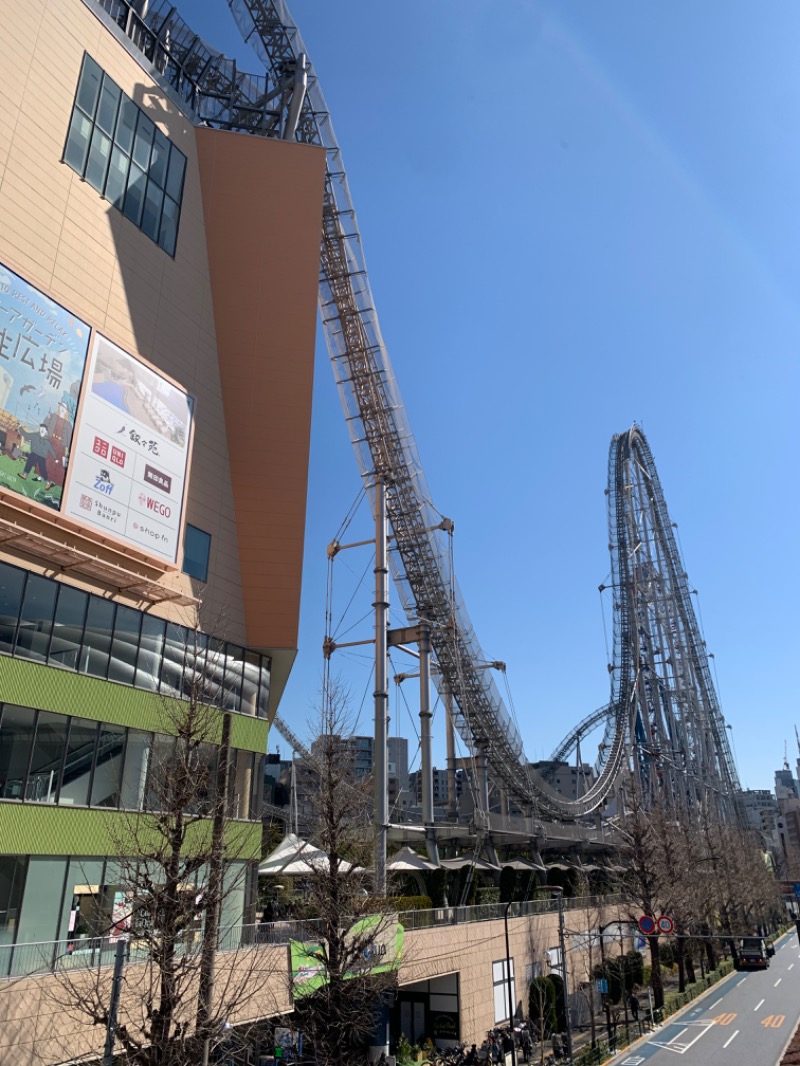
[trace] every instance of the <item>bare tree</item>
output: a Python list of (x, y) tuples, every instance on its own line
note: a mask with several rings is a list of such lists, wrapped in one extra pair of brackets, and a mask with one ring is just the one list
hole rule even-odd
[(311, 842), (319, 848), (319, 857), (309, 859), (308, 910), (317, 917), (317, 943), (298, 946), (314, 972), (312, 978), (294, 973), (295, 1021), (311, 1044), (319, 1066), (349, 1066), (364, 1054), (366, 1041), (374, 1031), (388, 991), (396, 986), (397, 944), (397, 915), (386, 913), (388, 902), (370, 895), (374, 834), (371, 823), (370, 782), (355, 779), (346, 693), (338, 683), (328, 681), (323, 692), (317, 738), (312, 746), (316, 781), (312, 796), (315, 824)]
[[(81, 967), (71, 958), (51, 996), (66, 1010), (83, 1016), (92, 1026), (114, 1029), (118, 1061), (137, 1066), (198, 1066), (225, 1037), (225, 1031), (257, 997), (261, 1013), (267, 1013), (267, 986), (275, 971), (275, 953), (247, 946), (243, 928), (221, 929), (223, 905), (235, 895), (239, 899), (254, 835), (260, 840), (260, 826), (233, 821), (230, 717), (208, 703), (207, 687), (198, 679), (186, 700), (163, 700), (161, 709), (163, 724), (149, 757), (141, 813), (129, 812), (114, 837), (117, 872), (109, 916), (107, 899), (98, 903), (94, 926), (110, 943), (125, 942), (128, 956), (118, 981), (118, 1009), (115, 1026), (111, 1011), (112, 981), (108, 968)], [(221, 937), (227, 950), (218, 958)]]

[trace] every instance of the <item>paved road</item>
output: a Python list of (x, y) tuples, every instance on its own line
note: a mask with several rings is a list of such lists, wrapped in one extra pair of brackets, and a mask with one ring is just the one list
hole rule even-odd
[(687, 1008), (634, 1048), (620, 1053), (614, 1061), (614, 1066), (756, 1066), (776, 1066), (800, 1015), (800, 951), (797, 934), (793, 931), (776, 943), (776, 953), (768, 970), (734, 974), (710, 990), (701, 1002)]

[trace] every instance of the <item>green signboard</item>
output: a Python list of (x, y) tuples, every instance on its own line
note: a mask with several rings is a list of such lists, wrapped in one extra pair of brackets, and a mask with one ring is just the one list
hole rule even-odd
[[(345, 975), (346, 979), (366, 974), (378, 974), (398, 968), (401, 960), (404, 937), (404, 927), (396, 921), (381, 915), (374, 915), (356, 922), (348, 932), (348, 937), (365, 943), (358, 963)], [(308, 994), (322, 987), (327, 981), (324, 947), (321, 943), (290, 941), (293, 989), (295, 997)], [(374, 935), (367, 940), (364, 936), (374, 929)]]

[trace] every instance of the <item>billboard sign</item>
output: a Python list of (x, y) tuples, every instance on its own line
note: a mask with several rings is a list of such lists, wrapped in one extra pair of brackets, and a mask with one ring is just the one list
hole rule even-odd
[(0, 486), (57, 510), (61, 508), (66, 471), (71, 452), (77, 407), (89, 344), (90, 326), (0, 263)]
[(192, 401), (186, 392), (96, 332), (86, 376), (86, 388), (70, 463), (71, 467), (65, 514), (174, 563), (177, 557), (191, 431)]

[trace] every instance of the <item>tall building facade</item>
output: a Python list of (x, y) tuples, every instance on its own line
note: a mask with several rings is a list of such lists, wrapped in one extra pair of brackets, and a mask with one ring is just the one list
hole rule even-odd
[(69, 942), (100, 934), (114, 907), (120, 850), (131, 814), (146, 809), (154, 756), (174, 743), (175, 712), (204, 678), (203, 698), (231, 720), (233, 817), (252, 826), (223, 921), (248, 921), (260, 848), (260, 809), (268, 731), (296, 653), (306, 498), (320, 230), (325, 160), (320, 148), (210, 127), (170, 82), (137, 18), (142, 6), (121, 0), (29, 0), (0, 9), (3, 108), (0, 120), (0, 967), (12, 965), (12, 946), (32, 941)]

